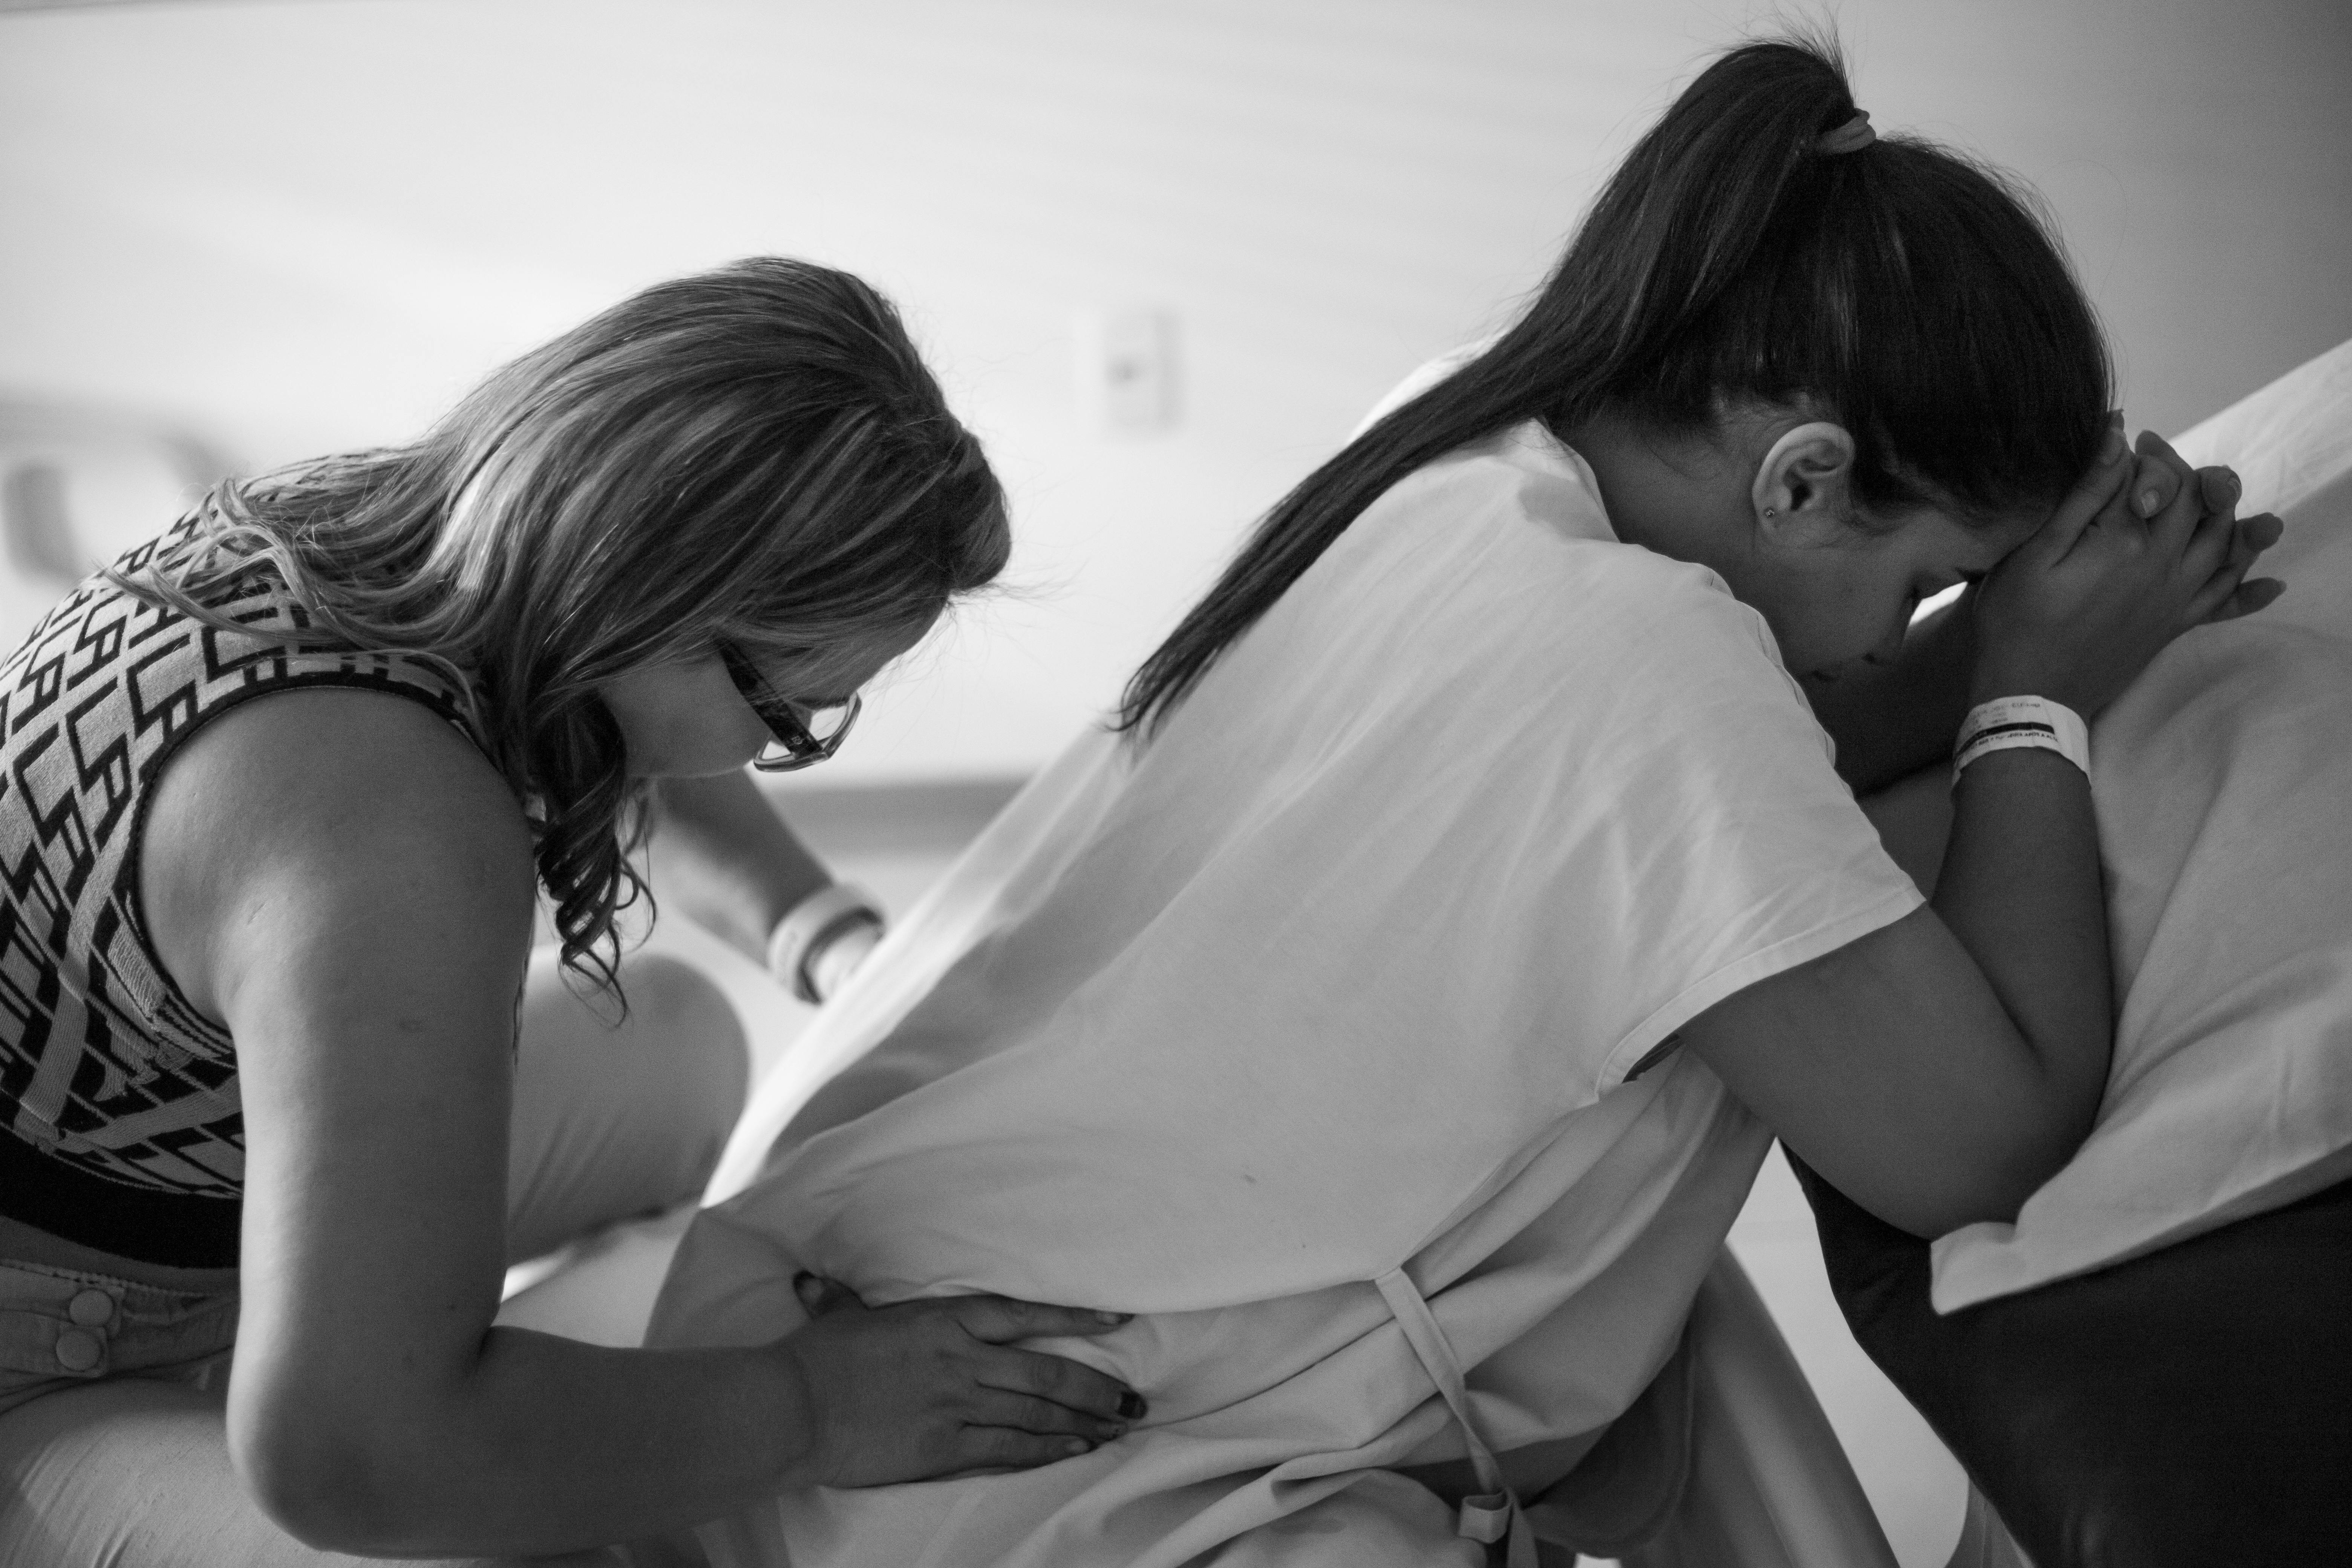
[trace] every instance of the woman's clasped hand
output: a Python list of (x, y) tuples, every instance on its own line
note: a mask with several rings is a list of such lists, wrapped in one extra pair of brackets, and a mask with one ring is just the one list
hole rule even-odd
[(2168, 642), (2193, 626), (2252, 613), (2275, 600), (2285, 585), (2276, 579), (2246, 577), (2257, 555), (2278, 541), (2284, 526), (2274, 515), (2235, 516), (2241, 481), (2224, 467), (2192, 469), (2153, 431), (2141, 434), (2135, 451), (2125, 442), (2119, 415), (2111, 425), (2101, 456), (2041, 528), (1998, 564), (1974, 595), (1979, 652), (1972, 684), (1975, 701), (2028, 691), (2063, 704), (2089, 719), (2105, 708)]

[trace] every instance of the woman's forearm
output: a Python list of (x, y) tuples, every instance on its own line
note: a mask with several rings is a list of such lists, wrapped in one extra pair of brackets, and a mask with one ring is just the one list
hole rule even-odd
[(763, 960), (768, 935), (786, 912), (833, 880), (830, 873), (776, 813), (747, 773), (736, 773), (704, 778), (676, 778), (661, 780), (656, 797), (656, 823), (649, 851), (656, 898), (687, 914), (757, 963)]
[(2021, 748), (1993, 752), (1971, 763), (1954, 787), (1954, 821), (1931, 903), (1983, 973), (2032, 1052), (2060, 1114), (2052, 1122), (2067, 1142), (2053, 1157), (2061, 1160), (2087, 1128), (2104, 1090), (2113, 1029), (2110, 960), (2095, 823), (2088, 778), (2078, 766), (2053, 751)]
[(300, 1460), (245, 1467), (266, 1505), (298, 1534), (321, 1547), (372, 1555), (429, 1557), (549, 1553), (611, 1544), (688, 1527), (784, 1489), (811, 1447), (812, 1412), (790, 1358), (773, 1349), (654, 1352), (602, 1348), (521, 1329), (492, 1329), (475, 1368), (437, 1399), (403, 1401), (406, 1419), (375, 1421), (360, 1453), (322, 1439)]

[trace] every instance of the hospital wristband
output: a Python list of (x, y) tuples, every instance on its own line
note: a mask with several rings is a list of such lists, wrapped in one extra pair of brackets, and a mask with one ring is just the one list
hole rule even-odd
[(1967, 766), (1995, 751), (2020, 748), (2046, 749), (2059, 752), (2089, 776), (2090, 758), (2088, 727), (2079, 715), (2063, 705), (2034, 696), (1998, 698), (1972, 709), (1963, 722), (1955, 742), (1952, 780), (1955, 786)]
[(852, 931), (863, 928), (878, 934), (887, 922), (871, 894), (854, 884), (835, 881), (803, 899), (780, 920), (769, 936), (765, 954), (768, 972), (802, 1001), (814, 1005), (822, 1001), (811, 976), (815, 962), (831, 944)]

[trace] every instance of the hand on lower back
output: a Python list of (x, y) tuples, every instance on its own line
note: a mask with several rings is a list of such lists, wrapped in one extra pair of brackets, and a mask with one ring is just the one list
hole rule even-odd
[(2109, 448), (2038, 532), (1995, 568), (1977, 597), (1979, 656), (1971, 693), (1979, 701), (2007, 695), (2039, 695), (2067, 705), (2089, 719), (2111, 701), (2170, 640), (2194, 626), (2252, 612), (2276, 597), (2280, 584), (2244, 579), (2255, 557), (2280, 536), (2275, 517), (2235, 518), (2238, 481), (2224, 468), (2192, 470), (2152, 432), (2141, 437), (2136, 459), (2116, 432)]
[(793, 1363), (804, 1390), (812, 1444), (791, 1478), (803, 1484), (861, 1488), (985, 1470), (1024, 1468), (1072, 1458), (1122, 1435), (1145, 1408), (1141, 1397), (1111, 1377), (1070, 1360), (1015, 1348), (1021, 1339), (1104, 1334), (1127, 1321), (1124, 1316), (982, 1296), (933, 1299), (869, 1310), (847, 1290), (804, 1275), (796, 1285), (813, 1321), (776, 1345)]

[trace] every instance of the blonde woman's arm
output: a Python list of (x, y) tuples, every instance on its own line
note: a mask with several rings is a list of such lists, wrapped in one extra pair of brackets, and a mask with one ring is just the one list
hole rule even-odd
[(780, 984), (808, 1001), (831, 994), (875, 946), (882, 930), (882, 913), (852, 889), (837, 889), (833, 873), (792, 829), (746, 770), (706, 777), (664, 778), (655, 786), (656, 822), (648, 854), (655, 894), (664, 906), (682, 911), (772, 973)]
[(655, 893), (666, 906), (686, 914), (755, 962), (762, 961), (769, 934), (793, 908), (832, 883), (835, 877), (770, 803), (746, 769), (709, 777), (667, 778), (656, 781), (654, 833), (649, 847)]

